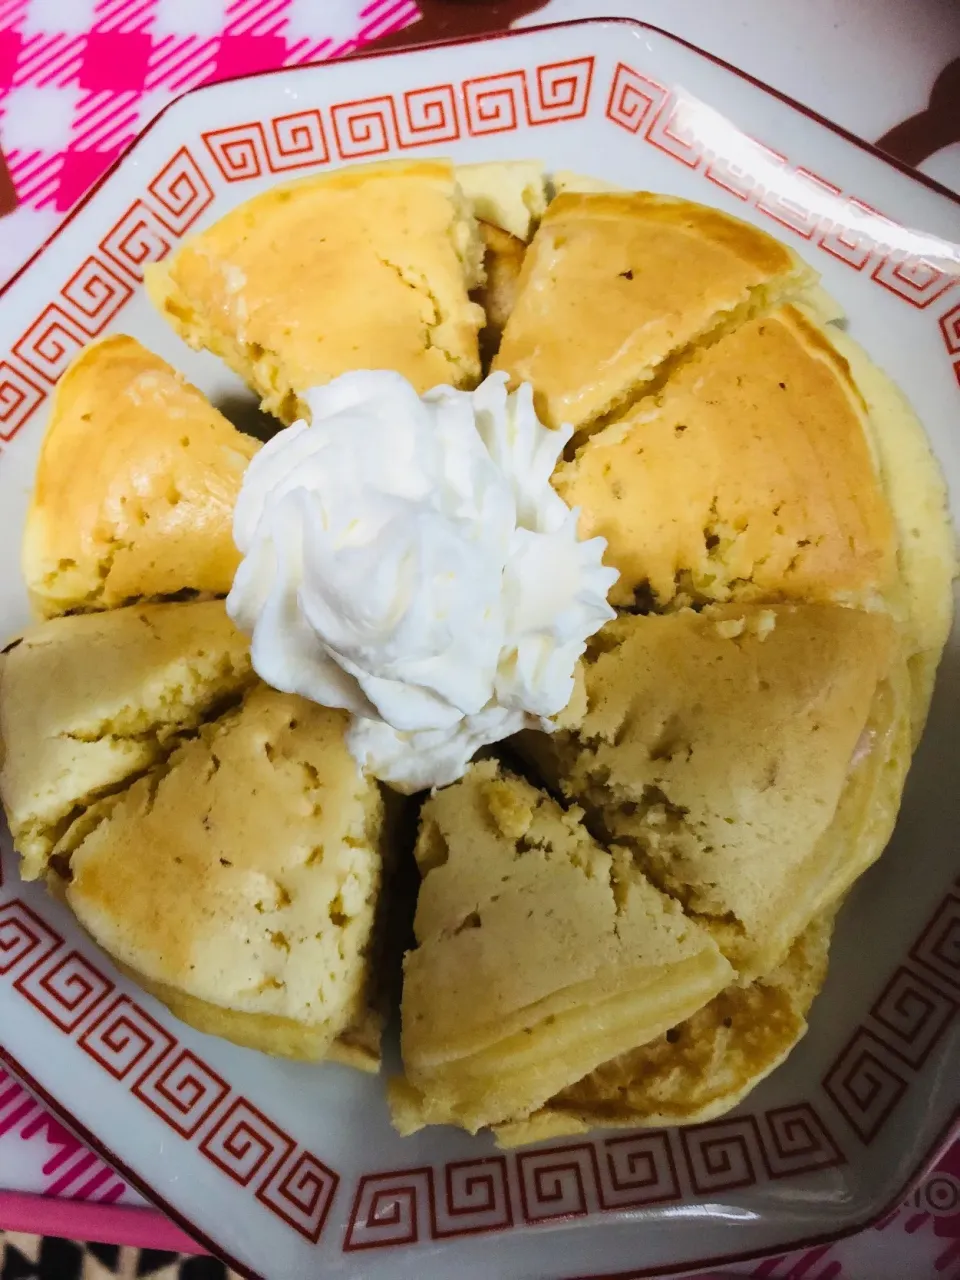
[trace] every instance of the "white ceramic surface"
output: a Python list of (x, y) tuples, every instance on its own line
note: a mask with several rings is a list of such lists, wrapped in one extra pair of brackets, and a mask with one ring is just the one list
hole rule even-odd
[[(241, 1268), (279, 1280), (316, 1275), (415, 1278), (645, 1275), (853, 1230), (893, 1203), (956, 1118), (960, 1047), (960, 893), (957, 888), (959, 639), (955, 633), (946, 657), (928, 733), (917, 757), (897, 834), (885, 857), (857, 886), (840, 918), (829, 981), (813, 1012), (810, 1033), (787, 1063), (731, 1117), (692, 1129), (609, 1134), (500, 1155), (489, 1140), (444, 1129), (401, 1140), (390, 1128), (381, 1083), (340, 1068), (281, 1063), (193, 1033), (120, 977), (38, 886), (22, 886), (6, 839), (0, 893), (0, 1029), (11, 1064), (106, 1149), (122, 1170)], [(631, 23), (596, 22), (445, 48), (282, 72), (201, 90), (168, 109), (33, 265), (7, 288), (0, 311), (0, 634), (12, 633), (28, 619), (17, 563), (20, 533), (53, 382), (77, 349), (93, 335), (128, 330), (180, 368), (218, 402), (236, 404), (250, 397), (214, 357), (189, 351), (154, 313), (141, 290), (142, 265), (278, 178), (375, 155), (448, 154), (461, 161), (539, 155), (549, 165), (714, 203), (788, 239), (817, 269), (850, 316), (851, 331), (907, 391), (922, 416), (953, 487), (955, 516), (960, 492), (960, 287), (957, 283), (958, 206), (693, 51)]]

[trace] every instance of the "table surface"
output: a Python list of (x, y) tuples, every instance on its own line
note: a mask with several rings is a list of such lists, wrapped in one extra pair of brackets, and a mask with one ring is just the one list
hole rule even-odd
[[(0, 151), (0, 211), (16, 204), (0, 221), (0, 286), (40, 246), (88, 187), (170, 99), (195, 85), (255, 70), (343, 56), (368, 43), (398, 44), (601, 14), (633, 16), (673, 32), (771, 85), (960, 193), (960, 4), (949, 0), (684, 0), (243, 0), (0, 0)], [(191, 1243), (39, 1106), (16, 1082), (0, 1070), (0, 1227), (169, 1249), (188, 1250)], [(835, 1245), (729, 1269), (723, 1274), (787, 1280), (960, 1280), (960, 1141), (942, 1157), (905, 1204), (875, 1228)]]

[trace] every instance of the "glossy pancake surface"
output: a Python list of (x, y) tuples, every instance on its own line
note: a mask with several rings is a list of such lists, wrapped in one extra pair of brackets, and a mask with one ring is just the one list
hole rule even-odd
[(474, 219), (457, 188), (450, 162), (425, 159), (348, 167), (272, 188), (248, 201), (185, 243), (173, 259), (148, 267), (145, 280), (152, 300), (189, 345), (218, 353), (261, 397), (263, 408), (288, 423), (306, 410), (298, 396), (350, 369), (393, 369), (404, 375), (420, 393), (440, 383), (472, 387), (480, 376), (477, 336), (484, 317), (467, 293), (482, 280), (481, 248)]
[(751, 226), (705, 206), (653, 193), (570, 193), (558, 195), (549, 206), (525, 258), (516, 304), (507, 326), (495, 367), (508, 373), (513, 383), (531, 382), (541, 418), (552, 428), (568, 422), (581, 429), (615, 408), (652, 381), (668, 358), (772, 299), (795, 293), (813, 280), (813, 273), (784, 245)]
[(233, 510), (244, 472), (260, 444), (239, 432), (181, 375), (131, 337), (116, 335), (88, 346), (62, 375), (55, 393), (24, 532), (22, 568), (34, 606), (45, 617), (69, 611), (102, 609), (186, 591), (227, 594), (240, 558), (232, 539)]

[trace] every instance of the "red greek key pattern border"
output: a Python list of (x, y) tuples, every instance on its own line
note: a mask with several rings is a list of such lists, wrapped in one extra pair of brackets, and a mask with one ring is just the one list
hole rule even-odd
[[(197, 151), (181, 146), (104, 236), (97, 247), (0, 360), (0, 447), (13, 440), (37, 410), (68, 363), (89, 339), (98, 336), (128, 302), (148, 263), (163, 258), (215, 200), (214, 177), (228, 184), (271, 176), (298, 176), (302, 171), (336, 162), (384, 157), (411, 149), (586, 117), (594, 96), (595, 64), (592, 55), (576, 58), (301, 110), (202, 132), (200, 139), (215, 172), (206, 171)], [(956, 276), (934, 262), (895, 252), (898, 224), (833, 183), (749, 137), (735, 159), (721, 154), (708, 128), (698, 127), (698, 102), (621, 61), (599, 101), (607, 119), (744, 202), (916, 308), (928, 308), (954, 287)], [(960, 304), (953, 303), (938, 318), (939, 330), (960, 385)]]
[[(713, 128), (715, 112), (680, 90), (671, 89), (621, 61), (614, 72), (605, 107), (607, 119), (739, 198), (794, 234), (824, 250), (857, 272), (868, 271), (872, 281), (918, 309), (927, 308), (955, 285), (958, 275), (924, 257), (907, 255), (895, 248), (899, 225), (829, 181), (754, 140), (741, 138), (736, 160), (723, 155), (722, 135)], [(944, 339), (950, 352), (956, 339), (956, 307), (942, 318)]]
[(848, 1124), (866, 1146), (874, 1141), (924, 1066), (960, 1009), (960, 890), (952, 888), (942, 900), (911, 947), (907, 959), (895, 971), (875, 1001), (865, 1019), (854, 1031), (823, 1078), (823, 1087)]
[(457, 1161), (433, 1168), (426, 1166), (369, 1173), (359, 1179), (343, 1241), (345, 1252), (393, 1247), (510, 1229), (670, 1203), (751, 1186), (764, 1179), (800, 1176), (845, 1163), (844, 1155), (811, 1102), (802, 1102), (755, 1116), (736, 1117), (674, 1130), (643, 1130), (504, 1155)]
[[(129, 1091), (151, 1114), (201, 1154), (224, 1175), (250, 1191), (255, 1201), (313, 1244), (320, 1240), (339, 1182), (339, 1174), (299, 1144), (242, 1095), (126, 993), (117, 993), (113, 980), (71, 946), (22, 900), (0, 896), (0, 978), (82, 1051), (84, 1055)], [(477, 1198), (476, 1188), (456, 1191), (468, 1205)], [(11, 1117), (2, 1112), (4, 1093), (0, 1099), (0, 1125)]]
[(56, 299), (48, 303), (0, 359), (0, 442), (11, 443), (43, 403), (68, 364), (91, 339), (97, 338), (130, 301), (143, 277), (144, 266), (165, 256), (180, 237), (187, 233), (215, 197), (211, 183), (188, 146), (182, 146), (146, 185), (142, 195), (132, 203), (57, 292)]
[[(452, 1236), (492, 1232), (744, 1190), (764, 1181), (812, 1175), (848, 1162), (842, 1143), (814, 1102), (805, 1100), (753, 1114), (735, 1115), (671, 1130), (644, 1130), (435, 1167), (420, 1167), (367, 1173), (359, 1180), (342, 1244), (347, 1252), (437, 1241)], [(864, 1025), (859, 1026), (823, 1079), (823, 1090), (865, 1145), (874, 1140), (939, 1042), (960, 1006), (960, 883), (948, 893), (874, 1003)]]

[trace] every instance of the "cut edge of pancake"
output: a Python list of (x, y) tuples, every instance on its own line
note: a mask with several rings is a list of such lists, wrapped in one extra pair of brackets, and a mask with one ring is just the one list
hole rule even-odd
[[(705, 348), (710, 347), (751, 319), (757, 318), (787, 303), (806, 300), (817, 313), (826, 308), (829, 296), (820, 287), (818, 273), (786, 244), (750, 223), (702, 203), (656, 192), (630, 191), (605, 183), (588, 184), (584, 178), (570, 174), (566, 184), (558, 188), (541, 221), (541, 227), (575, 209), (578, 202), (592, 202), (596, 216), (615, 214), (622, 204), (628, 213), (634, 196), (648, 197), (649, 209), (665, 216), (673, 206), (693, 209), (705, 222), (720, 221), (723, 227), (720, 238), (741, 231), (743, 241), (761, 256), (768, 242), (784, 253), (790, 266), (747, 288), (747, 297), (731, 309), (716, 308), (707, 324), (687, 340), (676, 345), (657, 362), (637, 372), (633, 381), (575, 426), (570, 453), (592, 435), (617, 421), (644, 399), (657, 394), (668, 383), (678, 369)], [(518, 292), (524, 288), (525, 276), (518, 281)]]
[(799, 936), (787, 957), (772, 973), (747, 986), (729, 986), (690, 1018), (660, 1038), (605, 1064), (524, 1120), (494, 1128), (497, 1146), (506, 1149), (544, 1140), (584, 1133), (595, 1128), (659, 1127), (700, 1123), (714, 1119), (732, 1109), (785, 1059), (807, 1031), (807, 1015), (826, 978), (833, 917), (833, 913), (816, 920)]
[[(238, 704), (254, 680), (245, 641), (241, 640), (218, 601), (133, 606), (99, 613), (49, 619), (30, 628), (0, 658), (0, 781), (24, 880), (41, 878), (52, 860), (63, 861), (71, 848), (109, 812), (111, 800), (124, 792), (137, 778), (165, 762), (185, 738)], [(10, 741), (20, 741), (18, 760), (23, 758), (23, 730), (7, 703), (10, 674), (24, 659), (24, 645), (41, 650), (65, 628), (81, 632), (77, 645), (91, 644), (82, 631), (96, 631), (109, 640), (109, 629), (140, 620), (163, 642), (165, 624), (181, 622), (196, 609), (214, 624), (203, 633), (209, 648), (193, 653), (189, 641), (165, 655), (167, 663), (144, 684), (142, 704), (122, 707), (112, 719), (88, 726), (67, 725), (56, 735), (69, 755), (60, 760), (58, 781), (64, 782), (73, 769), (77, 778), (87, 775), (79, 790), (67, 788), (59, 806), (34, 794), (30, 820), (18, 822), (10, 788), (19, 793), (21, 781), (10, 775)], [(63, 674), (62, 658), (53, 642), (54, 665), (48, 673), (51, 689)], [(213, 644), (219, 624), (223, 629), (219, 649)]]

